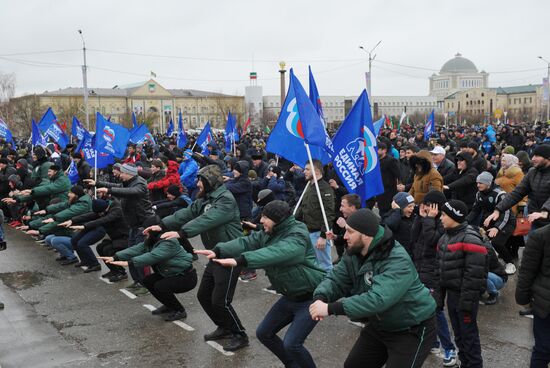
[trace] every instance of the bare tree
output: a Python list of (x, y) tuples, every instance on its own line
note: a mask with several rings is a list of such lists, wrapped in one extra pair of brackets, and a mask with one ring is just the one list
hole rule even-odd
[(46, 108), (40, 105), (40, 98), (36, 95), (30, 95), (11, 99), (9, 100), (9, 109), (12, 115), (13, 127), (15, 131), (14, 134), (21, 136), (30, 135), (31, 127), (30, 123), (33, 119), (38, 122)]
[(14, 73), (8, 73), (10, 74), (0, 72), (0, 118), (6, 121), (10, 120), (9, 100), (15, 95), (16, 78)]

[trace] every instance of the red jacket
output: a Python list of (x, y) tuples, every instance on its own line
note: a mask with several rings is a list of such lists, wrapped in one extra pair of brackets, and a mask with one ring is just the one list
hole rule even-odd
[(163, 189), (165, 193), (170, 185), (176, 185), (182, 190), (183, 190), (178, 171), (179, 166), (177, 162), (169, 160), (168, 165), (165, 176), (161, 179), (157, 181), (152, 182), (147, 185), (149, 190), (158, 189)]

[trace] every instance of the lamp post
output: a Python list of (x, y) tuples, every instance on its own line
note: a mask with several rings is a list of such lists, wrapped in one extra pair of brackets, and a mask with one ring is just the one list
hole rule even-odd
[(282, 108), (284, 103), (286, 90), (285, 83), (286, 64), (283, 60), (279, 62), (280, 81), (280, 85), (281, 91), (280, 90), (281, 102), (281, 110)]
[(372, 114), (372, 110), (373, 102), (372, 104), (371, 85), (371, 79), (372, 73), (371, 75), (372, 67), (372, 61), (376, 58), (376, 53), (373, 57), (372, 52), (380, 45), (382, 41), (380, 40), (370, 51), (366, 51), (368, 50), (362, 46), (358, 47), (366, 53), (367, 53), (368, 57), (368, 72), (366, 78), (366, 84), (369, 101), (371, 108), (371, 112)]
[(546, 90), (542, 93), (546, 94), (546, 105), (547, 109), (546, 116), (547, 121), (549, 121), (550, 119), (550, 62), (542, 57), (543, 56), (538, 56), (538, 58), (547, 63), (547, 68), (548, 66), (547, 73), (547, 79), (546, 84), (543, 88)]
[(86, 51), (85, 42), (83, 36), (82, 30), (79, 29), (78, 32), (80, 35), (82, 40), (83, 50), (83, 59), (84, 63), (82, 67), (83, 79), (84, 100), (85, 114), (85, 121), (88, 131), (90, 131), (89, 113), (88, 100), (87, 76)]

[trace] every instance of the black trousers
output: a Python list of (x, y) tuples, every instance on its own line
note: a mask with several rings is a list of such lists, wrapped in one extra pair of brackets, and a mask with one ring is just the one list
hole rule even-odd
[(479, 334), (477, 323), (478, 304), (475, 302), (473, 309), (470, 313), (470, 322), (464, 321), (464, 316), (465, 312), (460, 310), (459, 306), (460, 294), (457, 292), (447, 291), (447, 305), (448, 313), (454, 333), (455, 338), (455, 342), (459, 350), (458, 355), (461, 363), (461, 367), (466, 368), (481, 368), (483, 364)]
[(176, 276), (168, 277), (164, 277), (157, 273), (153, 273), (147, 276), (143, 279), (142, 283), (155, 298), (165, 306), (174, 311), (184, 311), (185, 309), (175, 296), (176, 293), (183, 293), (192, 290), (197, 285), (197, 277), (196, 270), (193, 269), (188, 272)]
[(242, 267), (224, 267), (215, 262), (211, 261), (206, 266), (197, 295), (199, 301), (203, 309), (206, 313), (217, 326), (235, 333), (244, 334), (245, 330), (241, 322), (231, 304), (240, 272)]
[[(116, 240), (106, 239), (102, 240), (100, 244), (97, 245), (96, 249), (97, 253), (101, 256), (110, 257), (114, 256), (116, 252), (127, 248), (128, 242), (127, 238), (123, 238), (119, 239), (114, 239)], [(118, 266), (113, 265), (109, 263), (104, 264), (114, 273), (118, 273), (122, 274), (126, 273), (124, 267)]]
[(418, 368), (422, 366), (436, 340), (437, 333), (435, 316), (408, 330), (399, 332), (393, 332), (379, 331), (368, 325), (362, 330), (358, 339), (349, 354), (344, 364), (344, 368), (380, 368), (384, 366), (387, 368)]

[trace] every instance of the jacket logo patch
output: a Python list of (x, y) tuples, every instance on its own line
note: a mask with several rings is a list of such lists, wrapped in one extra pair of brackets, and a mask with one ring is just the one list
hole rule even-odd
[(210, 204), (206, 204), (208, 205), (205, 205), (204, 209), (204, 213), (205, 213), (213, 206)]
[(367, 285), (370, 286), (372, 285), (373, 272), (371, 271), (369, 271), (364, 274), (364, 280)]
[(492, 203), (494, 202), (494, 198), (493, 197), (489, 197), (488, 200), (491, 204)]

